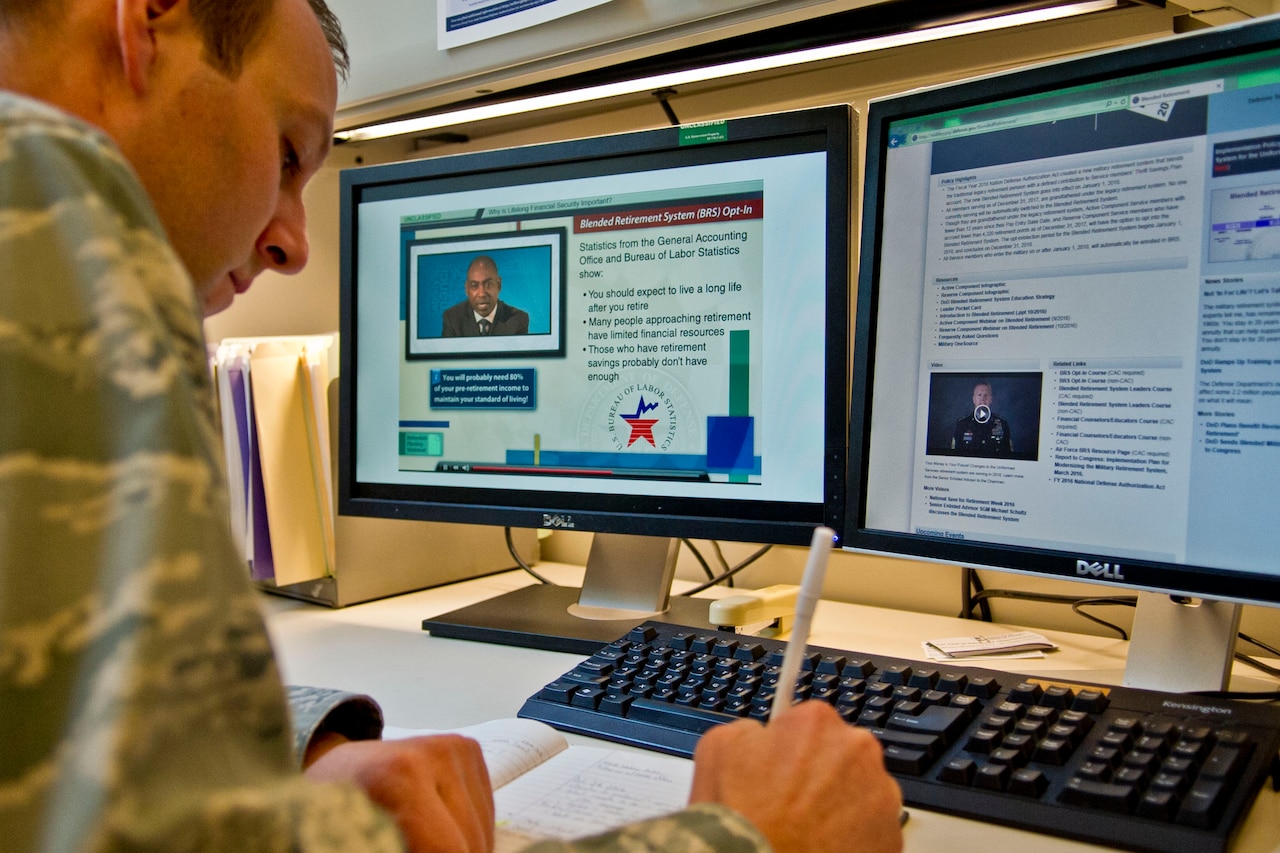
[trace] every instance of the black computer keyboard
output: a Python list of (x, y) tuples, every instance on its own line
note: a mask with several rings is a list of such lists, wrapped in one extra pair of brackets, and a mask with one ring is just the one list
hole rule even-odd
[[(829, 702), (852, 724), (869, 729), (883, 745), (887, 767), (899, 782), (908, 804), (1049, 834), (1136, 850), (1201, 852), (1225, 850), (1276, 762), (1280, 743), (1280, 708), (1121, 687), (1064, 682), (964, 666), (881, 657), (810, 646), (796, 696)], [(766, 719), (776, 686), (785, 642), (650, 622), (596, 652), (526, 701), (518, 716), (544, 721), (562, 730), (690, 757), (700, 735), (712, 726), (740, 718)]]

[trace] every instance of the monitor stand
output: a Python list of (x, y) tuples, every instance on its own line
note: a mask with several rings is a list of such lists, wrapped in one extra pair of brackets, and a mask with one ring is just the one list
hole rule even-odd
[(708, 615), (710, 600), (669, 595), (680, 543), (675, 538), (596, 533), (593, 537), (582, 588), (542, 584), (526, 587), (422, 621), (422, 628), (439, 637), (472, 640), (587, 655), (627, 633), (632, 628), (650, 619), (710, 630)]
[(1225, 690), (1229, 683), (1241, 610), (1239, 604), (1203, 599), (1194, 599), (1151, 592), (1140, 592), (1123, 679), (1124, 685), (1176, 693)]

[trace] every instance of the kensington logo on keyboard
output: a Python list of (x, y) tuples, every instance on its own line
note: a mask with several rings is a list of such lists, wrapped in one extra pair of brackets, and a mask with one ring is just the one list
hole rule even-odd
[(1122, 566), (1118, 564), (1094, 562), (1078, 558), (1076, 565), (1077, 576), (1087, 576), (1115, 580), (1125, 580), (1121, 571)]
[(1171, 710), (1188, 711), (1206, 715), (1212, 714), (1221, 715), (1231, 715), (1235, 712), (1231, 708), (1222, 706), (1202, 704), (1192, 704), (1176, 701), (1172, 701), (1167, 699), (1162, 702), (1163, 707)]

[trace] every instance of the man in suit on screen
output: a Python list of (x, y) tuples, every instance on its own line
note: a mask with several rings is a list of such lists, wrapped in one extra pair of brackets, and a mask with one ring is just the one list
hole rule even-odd
[(459, 337), (499, 335), (507, 336), (528, 334), (530, 316), (524, 311), (501, 301), (499, 297), (502, 281), (495, 261), (486, 254), (474, 258), (468, 267), (465, 284), (466, 299), (445, 310), (442, 317), (442, 337)]

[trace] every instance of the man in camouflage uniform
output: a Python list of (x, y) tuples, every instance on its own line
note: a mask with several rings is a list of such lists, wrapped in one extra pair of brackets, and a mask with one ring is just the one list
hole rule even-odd
[[(379, 710), (367, 697), (282, 686), (248, 576), (232, 544), (200, 314), (222, 309), (264, 269), (296, 273), (308, 256), (301, 191), (328, 153), (337, 88), (334, 57), (345, 63), (340, 32), (322, 0), (0, 0), (0, 726), (0, 845), (7, 851), (227, 850), (242, 851), (480, 851), (492, 846), (493, 804), (477, 744), (457, 735), (382, 742)], [(898, 794), (869, 735), (844, 727), (829, 708), (800, 705), (775, 726), (726, 726), (703, 740), (690, 810), (556, 850), (837, 850), (863, 838), (868, 850), (896, 850)]]
[(985, 380), (975, 383), (972, 396), (974, 407), (972, 412), (957, 420), (953, 433), (951, 449), (963, 455), (986, 457), (1006, 457), (1012, 455), (1011, 434), (1007, 420), (991, 411), (994, 398), (991, 384)]

